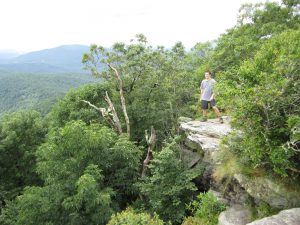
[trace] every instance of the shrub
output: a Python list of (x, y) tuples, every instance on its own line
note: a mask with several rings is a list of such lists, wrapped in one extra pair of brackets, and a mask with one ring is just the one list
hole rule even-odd
[(152, 212), (156, 212), (165, 221), (172, 221), (172, 223), (180, 223), (185, 215), (185, 205), (192, 200), (194, 194), (197, 189), (192, 180), (202, 173), (202, 169), (189, 169), (185, 167), (180, 157), (178, 144), (174, 141), (162, 149), (161, 152), (154, 154), (154, 158), (149, 166), (151, 175), (145, 178), (139, 185), (141, 192), (145, 198), (145, 201), (148, 202), (146, 207)]
[(156, 214), (153, 216), (150, 215), (146, 213), (140, 213), (136, 212), (131, 208), (127, 208), (127, 209), (123, 211), (120, 213), (114, 214), (111, 218), (111, 219), (108, 223), (108, 225), (146, 225), (144, 224), (151, 225), (163, 225), (164, 223)]
[(192, 223), (188, 223), (188, 221), (192, 221), (196, 224), (210, 225), (214, 225), (218, 223), (218, 217), (220, 213), (224, 210), (225, 210), (225, 205), (217, 200), (217, 199), (211, 192), (208, 192), (204, 193), (200, 193), (197, 197), (197, 199), (192, 202), (188, 205), (188, 209), (190, 209), (191, 210), (193, 214), (193, 218), (188, 218), (184, 223), (185, 225), (192, 224), (194, 224)]

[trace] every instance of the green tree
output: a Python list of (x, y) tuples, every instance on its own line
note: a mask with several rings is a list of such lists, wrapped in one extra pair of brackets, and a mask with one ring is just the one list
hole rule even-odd
[[(294, 119), (299, 115), (299, 77), (298, 73), (299, 63), (299, 0), (294, 1), (283, 1), (282, 4), (271, 2), (256, 5), (246, 4), (241, 7), (237, 25), (230, 29), (217, 40), (217, 45), (210, 54), (200, 69), (209, 68), (214, 72), (219, 82), (215, 93), (219, 96), (219, 105), (226, 110), (232, 117), (232, 125), (243, 131), (243, 137), (238, 144), (239, 148), (232, 148), (242, 161), (252, 166), (265, 168), (283, 176), (298, 177), (293, 175), (299, 174), (299, 164), (296, 140), (292, 136), (298, 126)], [(232, 143), (234, 147), (238, 143)]]
[[(253, 58), (256, 52), (261, 46), (265, 42), (271, 37), (284, 31), (290, 29), (297, 29), (300, 25), (299, 8), (288, 7), (275, 2), (266, 2), (268, 3), (252, 4), (245, 4), (241, 7), (236, 26), (228, 30), (225, 34), (221, 35), (217, 41), (217, 45), (208, 64), (208, 65), (215, 73), (219, 72), (224, 74), (228, 80), (233, 80), (234, 82), (236, 78), (236, 70), (243, 62), (245, 60)], [(227, 73), (224, 71), (230, 71)]]
[(51, 130), (46, 141), (37, 151), (37, 169), (39, 174), (44, 181), (44, 185), (40, 187), (28, 187), (23, 194), (16, 199), (15, 210), (7, 210), (1, 220), (8, 221), (12, 217), (10, 213), (15, 213), (15, 221), (13, 224), (83, 224), (106, 224), (113, 212), (122, 208), (137, 196), (137, 189), (133, 186), (140, 174), (139, 168), (140, 166), (141, 150), (128, 140), (127, 136), (118, 136), (109, 128), (96, 124), (87, 125), (81, 121), (73, 121), (66, 124), (63, 128)]
[(10, 114), (6, 114), (0, 122), (0, 207), (5, 204), (5, 200), (12, 200), (19, 194), (20, 194), (25, 186), (41, 184), (41, 181), (36, 172), (36, 159), (35, 155), (37, 148), (43, 143), (47, 131), (47, 127), (39, 113), (34, 111), (23, 111)]
[(192, 211), (193, 217), (189, 217), (184, 221), (183, 225), (193, 224), (214, 225), (218, 223), (218, 218), (220, 213), (226, 209), (225, 205), (217, 200), (217, 198), (210, 192), (206, 192), (208, 193), (200, 193), (197, 197), (197, 199), (193, 201), (188, 205), (188, 209)]
[(253, 60), (245, 61), (239, 69), (239, 87), (232, 92), (240, 97), (229, 102), (232, 107), (233, 123), (236, 127), (242, 130), (244, 138), (241, 144), (241, 154), (253, 165), (272, 169), (277, 173), (283, 176), (296, 175), (300, 169), (299, 152), (295, 149), (284, 147), (292, 138), (293, 129), (298, 126), (296, 120), (291, 124), (292, 118), (296, 118), (300, 113), (299, 102), (300, 91), (299, 75), (300, 47), (300, 29), (286, 31), (279, 35), (275, 36), (265, 43), (257, 53)]
[(154, 154), (154, 158), (149, 165), (150, 175), (143, 180), (139, 185), (141, 192), (145, 198), (145, 202), (147, 202), (146, 207), (149, 211), (158, 213), (164, 221), (171, 221), (176, 224), (180, 223), (185, 214), (185, 205), (192, 200), (194, 194), (197, 189), (192, 181), (197, 176), (201, 175), (202, 169), (186, 169), (180, 157), (179, 146), (174, 140), (173, 142), (164, 147), (159, 153)]
[(109, 93), (121, 120), (124, 121), (121, 115), (120, 110), (119, 90), (113, 78), (113, 71), (108, 68), (102, 71), (97, 70), (101, 64), (103, 69), (103, 63), (110, 63), (117, 69), (124, 83), (124, 92), (126, 100), (127, 109), (130, 120), (131, 132), (131, 138), (139, 143), (144, 141), (144, 131), (148, 129), (153, 125), (157, 132), (158, 140), (158, 144), (172, 133), (172, 129), (176, 127), (177, 123), (177, 118), (181, 115), (193, 115), (190, 105), (194, 100), (194, 91), (190, 90), (196, 90), (197, 82), (194, 73), (195, 67), (187, 53), (182, 43), (176, 43), (171, 50), (160, 47), (154, 48), (147, 44), (146, 38), (142, 35), (137, 35), (137, 39), (132, 44), (116, 43), (108, 50), (100, 46), (92, 45), (89, 53), (83, 56), (83, 62), (93, 75), (101, 78), (113, 84)]
[(104, 120), (101, 116), (101, 114), (94, 109), (87, 106), (82, 100), (87, 100), (98, 107), (106, 107), (106, 102), (104, 101), (105, 91), (108, 91), (113, 88), (107, 83), (102, 82), (100, 83), (91, 85), (86, 85), (77, 89), (70, 90), (64, 97), (64, 98), (58, 101), (53, 108), (52, 112), (48, 116), (49, 122), (50, 120), (51, 127), (62, 127), (68, 122), (74, 120), (81, 120), (88, 124), (93, 122), (98, 123), (106, 124)]
[(219, 92), (217, 93), (219, 106), (228, 112), (232, 109), (226, 102), (233, 98), (235, 88), (240, 88), (240, 84), (244, 82), (239, 73), (239, 68), (244, 62), (244, 61), (253, 59), (256, 53), (261, 47), (266, 42), (271, 38), (289, 29), (297, 29), (300, 23), (299, 10), (297, 1), (285, 1), (281, 4), (276, 2), (271, 2), (256, 4), (244, 4), (240, 9), (236, 26), (227, 30), (227, 32), (219, 37), (216, 42), (216, 46), (207, 59), (199, 68), (201, 73), (202, 73), (209, 68), (218, 79)]

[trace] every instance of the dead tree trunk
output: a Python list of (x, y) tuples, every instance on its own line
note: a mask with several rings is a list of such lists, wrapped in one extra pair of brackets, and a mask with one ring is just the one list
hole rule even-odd
[(127, 133), (130, 138), (130, 123), (129, 118), (127, 114), (125, 98), (124, 97), (123, 86), (123, 82), (116, 68), (115, 68), (109, 63), (106, 64), (114, 71), (115, 77), (117, 81), (119, 88), (121, 103), (123, 112), (125, 119), (127, 129)]
[(113, 112), (112, 113), (112, 117), (115, 125), (119, 133), (122, 133), (122, 128), (119, 118), (112, 102), (111, 99), (110, 99), (108, 94), (106, 90), (106, 94), (105, 99), (109, 106), (109, 111)]
[(94, 105), (88, 101), (84, 100), (81, 100), (81, 101), (86, 103), (93, 108), (100, 112), (104, 119), (109, 123), (112, 128), (120, 134), (122, 133), (121, 123), (120, 122), (116, 112), (114, 106), (109, 97), (107, 91), (106, 93), (105, 100), (109, 105), (108, 109), (98, 107)]
[(156, 142), (156, 134), (155, 130), (152, 125), (151, 128), (151, 134), (149, 138), (147, 131), (145, 131), (145, 136), (148, 146), (147, 156), (146, 157), (143, 163), (142, 177), (143, 179), (146, 175), (150, 161), (152, 158), (153, 149), (154, 149)]

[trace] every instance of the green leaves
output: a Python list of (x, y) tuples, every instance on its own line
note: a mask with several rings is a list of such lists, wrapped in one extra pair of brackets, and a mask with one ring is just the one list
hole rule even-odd
[(146, 213), (142, 212), (136, 212), (131, 208), (127, 208), (127, 209), (123, 211), (112, 216), (111, 220), (108, 223), (108, 225), (141, 225), (145, 224), (150, 225), (163, 225), (164, 223), (163, 221), (159, 219), (157, 215), (152, 216)]
[[(83, 61), (93, 75), (99, 76), (107, 81), (110, 86), (106, 88), (111, 92), (112, 100), (116, 108), (117, 112), (120, 112), (120, 102), (118, 92), (113, 76), (112, 71), (107, 68), (104, 70), (99, 70), (97, 62), (109, 62), (118, 70), (124, 83), (124, 91), (129, 119), (131, 128), (131, 139), (140, 143), (144, 138), (144, 131), (153, 125), (158, 132), (158, 145), (172, 132), (177, 123), (177, 118), (182, 114), (193, 115), (192, 111), (187, 103), (193, 104), (194, 98), (194, 92), (197, 88), (197, 82), (193, 73), (198, 66), (194, 61), (197, 59), (191, 57), (186, 51), (182, 43), (176, 43), (172, 49), (168, 50), (160, 47), (154, 48), (148, 45), (145, 36), (140, 34), (129, 45), (122, 43), (115, 43), (110, 50), (99, 50), (99, 46), (92, 46), (89, 54), (83, 57), (87, 60)], [(202, 48), (210, 48), (205, 46)]]
[[(218, 82), (216, 92), (219, 106), (231, 114), (233, 126), (241, 131), (240, 135), (229, 144), (236, 157), (250, 167), (261, 167), (283, 176), (296, 177), (299, 172), (299, 145), (300, 85), (299, 76), (300, 48), (299, 11), (296, 6), (296, 1), (287, 0), (281, 5), (274, 3), (242, 6), (239, 23), (220, 37), (216, 42), (196, 44), (188, 53), (180, 41), (169, 49), (160, 46), (155, 48), (149, 45), (145, 36), (140, 34), (128, 44), (117, 42), (109, 49), (96, 45), (91, 45), (89, 53), (83, 55), (82, 61), (94, 76), (102, 78), (101, 83), (70, 91), (54, 108), (47, 118), (50, 128), (46, 139), (47, 128), (38, 114), (32, 112), (16, 114), (5, 117), (0, 126), (0, 180), (0, 199), (6, 206), (1, 215), (0, 222), (4, 224), (31, 225), (35, 224), (50, 225), (106, 224), (114, 212), (124, 209), (139, 196), (143, 201), (142, 205), (152, 214), (158, 213), (164, 220), (180, 223), (185, 215), (186, 204), (191, 201), (197, 189), (191, 180), (202, 174), (202, 169), (187, 169), (181, 159), (179, 145), (175, 142), (163, 145), (163, 141), (177, 132), (177, 119), (180, 115), (193, 117), (200, 105), (195, 105), (197, 97), (199, 79), (198, 74), (210, 68), (217, 76)], [(102, 109), (107, 107), (104, 97), (107, 91), (122, 122), (123, 120), (118, 87), (106, 63), (111, 63), (119, 72), (124, 83), (124, 92), (131, 129), (129, 141), (126, 135), (118, 135), (106, 127), (107, 123), (98, 112), (81, 100), (85, 100)], [(224, 207), (210, 194), (202, 194), (193, 204), (193, 220), (215, 225), (217, 216)], [(144, 134), (152, 125), (157, 132), (158, 140), (154, 157), (149, 166), (150, 175), (137, 183), (139, 177), (143, 150), (135, 144), (146, 145)], [(113, 216), (109, 224), (163, 224), (157, 217), (129, 209)], [(15, 201), (4, 203), (4, 200), (11, 200), (22, 192)]]
[[(200, 193), (197, 197), (197, 199), (192, 202), (188, 205), (188, 208), (192, 211), (193, 217), (192, 216), (192, 221), (196, 224), (214, 225), (218, 223), (218, 217), (221, 212), (225, 210), (225, 205), (217, 200), (217, 198), (210, 192), (206, 192), (208, 193)], [(191, 219), (190, 217), (189, 220)]]
[(185, 168), (179, 154), (179, 147), (174, 141), (163, 148), (160, 152), (155, 154), (153, 159), (149, 167), (151, 175), (145, 178), (139, 185), (141, 192), (149, 203), (147, 207), (151, 212), (156, 212), (166, 221), (171, 221), (176, 223), (180, 222), (185, 214), (185, 204), (189, 202), (192, 198), (196, 188), (192, 180), (203, 172), (199, 169), (189, 169)]
[[(256, 53), (268, 39), (281, 33), (289, 29), (297, 29), (299, 26), (299, 7), (297, 13), (297, 7), (293, 8), (283, 6), (275, 2), (268, 2), (264, 4), (246, 4), (241, 7), (237, 25), (233, 28), (229, 29), (225, 34), (221, 35), (217, 42), (217, 46), (211, 56), (208, 63), (214, 73), (228, 71), (233, 72), (234, 68), (241, 66), (244, 61), (252, 59)], [(234, 76), (234, 79), (238, 79), (238, 76)]]
[[(242, 131), (243, 138), (238, 141), (239, 150), (235, 150), (242, 162), (249, 162), (249, 166), (262, 167), (281, 176), (299, 177), (299, 152), (292, 147), (293, 143), (291, 135), (291, 129), (288, 125), (290, 119), (300, 114), (299, 108), (300, 84), (299, 74), (300, 50), (299, 9), (297, 1), (284, 1), (282, 5), (278, 3), (270, 2), (263, 4), (246, 4), (241, 7), (237, 25), (218, 38), (217, 45), (211, 52), (207, 60), (200, 68), (210, 67), (216, 75), (218, 82), (216, 89), (219, 107), (226, 110), (232, 116), (232, 125)], [(238, 143), (231, 143), (233, 147)]]
[[(237, 73), (240, 81), (240, 88), (235, 89), (231, 92), (227, 92), (228, 86), (223, 95), (228, 97), (227, 101), (233, 117), (233, 125), (243, 131), (243, 139), (241, 142), (242, 156), (246, 158), (250, 159), (251, 165), (271, 169), (276, 173), (282, 176), (294, 176), (295, 174), (290, 172), (299, 170), (299, 160), (297, 159), (299, 152), (295, 151), (291, 148), (286, 147), (292, 138), (290, 130), (289, 123), (295, 115), (299, 115), (300, 111), (299, 106), (299, 76), (296, 68), (300, 59), (300, 29), (296, 30), (289, 30), (271, 38), (262, 45), (260, 50), (256, 54), (254, 59), (246, 61), (241, 65)], [(238, 99), (235, 97), (238, 93)], [(218, 90), (222, 93), (222, 89)]]
[(1, 166), (0, 171), (0, 196), (1, 206), (5, 200), (11, 200), (19, 194), (26, 185), (35, 185), (41, 182), (36, 173), (35, 168), (36, 159), (35, 154), (38, 147), (44, 140), (47, 130), (47, 125), (43, 122), (39, 113), (34, 111), (25, 111), (5, 115), (0, 124), (0, 162)]
[(104, 178), (101, 174), (101, 172), (96, 165), (90, 164), (86, 169), (84, 173), (78, 180), (76, 183), (76, 192), (74, 195), (67, 198), (62, 202), (62, 206), (71, 213), (69, 215), (71, 224), (104, 224), (110, 217), (113, 212), (111, 208), (112, 201), (111, 197), (113, 194), (112, 189), (108, 188), (104, 188), (102, 182)]
[(47, 140), (37, 151), (37, 170), (41, 177), (45, 182), (43, 186), (39, 187), (29, 187), (17, 200), (15, 204), (17, 211), (16, 219), (16, 224), (51, 224), (62, 225), (70, 224), (74, 225), (87, 224), (106, 224), (113, 212), (121, 207), (137, 195), (134, 185), (140, 175), (139, 168), (142, 151), (125, 137), (127, 136), (119, 136), (110, 129), (98, 124), (92, 124), (88, 125), (81, 121), (73, 121), (68, 123), (63, 128), (55, 128), (50, 131), (48, 135)]

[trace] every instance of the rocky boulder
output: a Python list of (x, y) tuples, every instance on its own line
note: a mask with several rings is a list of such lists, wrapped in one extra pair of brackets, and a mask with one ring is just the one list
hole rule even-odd
[[(179, 127), (180, 131), (184, 132), (186, 136), (185, 144), (190, 151), (197, 152), (193, 155), (195, 155), (188, 164), (189, 166), (193, 166), (201, 159), (202, 162), (212, 163), (216, 163), (217, 156), (216, 152), (218, 151), (221, 138), (227, 135), (231, 132), (231, 128), (229, 122), (229, 117), (224, 117), (224, 124), (219, 123), (218, 119), (210, 119), (206, 122), (196, 121), (191, 121), (187, 118), (180, 119), (179, 122), (180, 126)], [(195, 156), (198, 155), (198, 157)]]
[(279, 213), (279, 214), (261, 219), (247, 224), (248, 225), (299, 225), (300, 223), (300, 208), (294, 208), (292, 209), (284, 210)]
[(212, 172), (218, 163), (218, 156), (221, 139), (225, 136), (231, 133), (230, 118), (224, 117), (224, 124), (219, 123), (218, 119), (210, 119), (206, 122), (194, 121), (188, 118), (181, 118), (179, 121), (179, 131), (185, 135), (184, 142), (182, 149), (183, 160), (188, 167), (204, 166), (205, 168), (203, 175), (195, 179), (195, 183), (200, 191), (206, 191), (210, 190), (220, 201), (228, 205), (228, 209), (221, 213), (219, 219), (219, 225), (243, 225), (249, 223), (252, 225), (269, 225), (290, 224), (288, 225), (300, 224), (300, 209), (284, 210), (277, 215), (250, 223), (251, 219), (251, 215), (250, 210), (244, 207), (245, 203), (249, 200), (255, 204), (266, 203), (273, 208), (279, 209), (283, 209), (295, 207), (299, 207), (300, 203), (300, 198), (299, 191), (294, 191), (279, 182), (263, 176), (257, 177), (250, 177), (243, 174), (236, 174), (227, 182), (218, 182), (213, 179)]
[(292, 191), (288, 190), (288, 188), (279, 183), (274, 181), (269, 178), (265, 177), (249, 177), (242, 174), (235, 174), (234, 177), (236, 179), (240, 186), (244, 188), (247, 193), (255, 199), (263, 201), (268, 203), (272, 207), (281, 209), (286, 208), (295, 207), (299, 206), (300, 202), (300, 198), (299, 193), (295, 193)]
[[(209, 119), (209, 120), (205, 122), (197, 121), (189, 121), (186, 117), (184, 120), (179, 119), (180, 127), (180, 129), (190, 134), (193, 133), (200, 134), (204, 136), (219, 138), (219, 139), (227, 135), (231, 132), (231, 128), (229, 123), (231, 118), (227, 117), (223, 117), (224, 121), (225, 122), (221, 124), (218, 119)], [(182, 121), (188, 121), (186, 122), (180, 122)]]
[(250, 222), (251, 220), (251, 214), (250, 210), (245, 207), (241, 205), (233, 205), (219, 215), (218, 221), (218, 225), (244, 225)]

